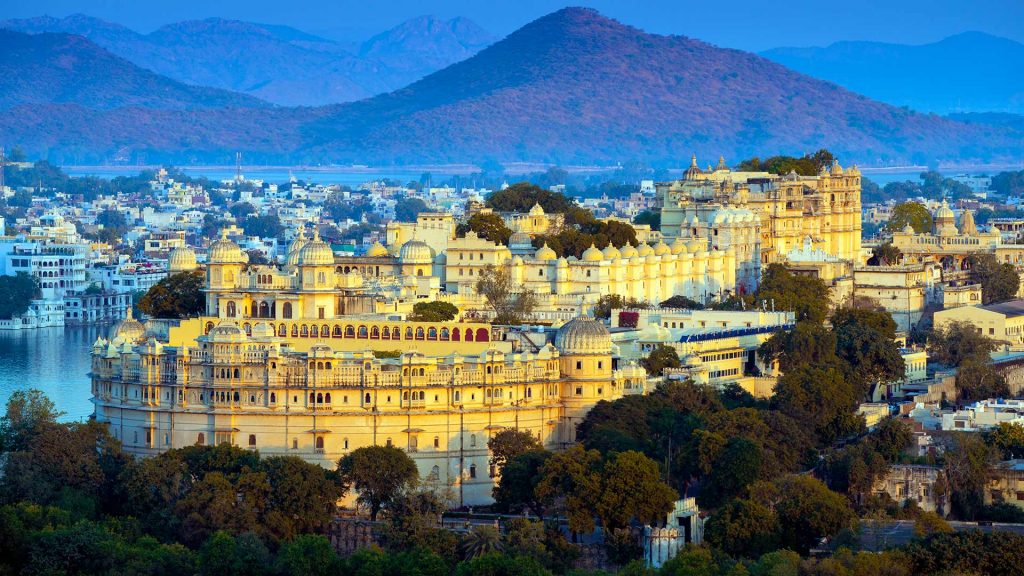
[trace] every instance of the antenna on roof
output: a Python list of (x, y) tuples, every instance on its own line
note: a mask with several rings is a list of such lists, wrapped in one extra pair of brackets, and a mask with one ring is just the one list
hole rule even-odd
[(236, 154), (236, 182), (242, 182), (241, 165), (241, 154), (239, 150)]
[(0, 145), (0, 195), (3, 191), (5, 186), (5, 167), (6, 163), (5, 156), (5, 148)]

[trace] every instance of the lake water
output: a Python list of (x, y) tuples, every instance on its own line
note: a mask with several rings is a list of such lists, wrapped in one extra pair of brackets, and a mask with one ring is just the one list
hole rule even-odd
[(99, 335), (106, 335), (110, 326), (87, 326), (15, 331), (0, 331), (0, 410), (6, 407), (7, 400), (14, 391), (35, 388), (44, 392), (56, 405), (57, 409), (64, 412), (63, 420), (79, 421), (88, 418), (92, 413), (89, 371), (91, 367), (91, 345)]

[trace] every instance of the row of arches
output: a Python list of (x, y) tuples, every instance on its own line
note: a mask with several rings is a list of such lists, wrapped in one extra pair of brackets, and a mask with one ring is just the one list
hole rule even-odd
[[(311, 324), (292, 324), (290, 330), (286, 324), (279, 324), (274, 331), (279, 337), (310, 338), (332, 338), (386, 340), (407, 340), (485, 342), (490, 341), (490, 331), (486, 328), (459, 328), (415, 327), (407, 326), (404, 331), (398, 326), (388, 327), (358, 325), (335, 326)], [(252, 334), (252, 325), (246, 322), (242, 327), (248, 336)], [(207, 322), (204, 333), (209, 333), (214, 326), (213, 322)], [(232, 311), (231, 307), (234, 303), (229, 303), (229, 317)]]

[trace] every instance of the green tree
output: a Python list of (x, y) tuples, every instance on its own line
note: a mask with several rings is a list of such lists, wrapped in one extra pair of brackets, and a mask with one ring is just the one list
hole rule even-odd
[(661, 212), (646, 210), (641, 212), (634, 217), (633, 223), (639, 225), (646, 225), (650, 226), (651, 230), (660, 230), (661, 226)]
[(488, 449), (491, 455), (489, 463), (499, 474), (510, 460), (528, 452), (544, 449), (540, 442), (534, 435), (527, 431), (522, 431), (510, 428), (505, 428), (495, 434), (487, 441)]
[(1009, 300), (1015, 298), (1019, 288), (1020, 278), (1013, 265), (1009, 263), (1001, 263), (997, 261), (995, 255), (990, 253), (975, 253), (967, 256), (966, 263), (969, 267), (970, 280), (982, 286), (982, 299), (984, 304)]
[(495, 527), (491, 526), (480, 525), (472, 528), (463, 538), (461, 545), (462, 554), (465, 559), (470, 559), (477, 558), (484, 555), (494, 553), (500, 553), (503, 549), (503, 544), (500, 533)]
[(822, 537), (832, 536), (854, 525), (856, 518), (846, 499), (842, 496), (829, 490), (822, 482), (808, 475), (788, 475), (775, 480), (772, 484), (760, 483), (750, 489), (753, 501), (774, 511), (779, 518), (781, 545), (805, 555)]
[(357, 449), (341, 458), (338, 463), (338, 470), (344, 486), (352, 486), (358, 494), (357, 502), (369, 509), (371, 520), (376, 520), (380, 511), (389, 507), (398, 496), (415, 486), (418, 480), (418, 471), (415, 464), (404, 451), (394, 447), (384, 446), (370, 446)]
[(976, 329), (972, 323), (964, 321), (952, 321), (935, 328), (928, 337), (928, 349), (930, 357), (936, 362), (952, 367), (959, 367), (969, 361), (976, 365), (989, 363), (990, 353), (998, 348), (998, 344), (993, 340), (982, 334)]
[(498, 484), (493, 490), (496, 508), (503, 511), (516, 512), (525, 508), (538, 518), (543, 518), (554, 501), (554, 492), (539, 493), (537, 487), (544, 478), (543, 470), (546, 463), (551, 457), (553, 453), (543, 450), (532, 450), (511, 458), (503, 466)]
[(452, 304), (446, 302), (436, 301), (430, 302), (418, 302), (414, 304), (412, 313), (408, 318), (409, 320), (427, 322), (445, 322), (454, 320), (457, 316), (459, 312), (458, 308)]
[(661, 376), (666, 368), (679, 368), (681, 364), (678, 354), (674, 347), (667, 345), (659, 344), (649, 353), (647, 357), (641, 360), (641, 364), (650, 375), (655, 376)]
[(588, 533), (594, 530), (595, 521), (594, 498), (601, 494), (601, 454), (595, 450), (585, 450), (582, 445), (576, 444), (566, 450), (553, 455), (542, 465), (541, 478), (535, 489), (535, 498), (540, 500), (555, 501), (568, 521), (569, 527), (573, 532)]
[(1018, 458), (1024, 458), (1024, 425), (1017, 423), (1012, 423), (1002, 422), (995, 427), (988, 431), (985, 435), (986, 442), (997, 450), (1001, 455), (1002, 459), (1007, 460)]
[(808, 321), (820, 323), (826, 319), (830, 304), (829, 287), (818, 277), (793, 274), (780, 264), (770, 264), (764, 272), (754, 299), (760, 302), (774, 302), (775, 310), (794, 310), (797, 321)]
[(858, 401), (857, 394), (853, 387), (838, 370), (832, 368), (824, 369), (808, 366), (794, 368), (779, 378), (776, 384), (772, 405), (797, 421), (806, 423), (811, 426), (822, 443), (830, 443), (838, 439), (860, 432), (864, 426), (863, 418), (853, 413)]
[(492, 322), (496, 324), (519, 324), (529, 318), (536, 306), (537, 300), (536, 294), (523, 286), (516, 284), (509, 269), (505, 266), (497, 267), (488, 264), (480, 273), (476, 285), (476, 292), (483, 295), (488, 307), (493, 313)]
[(731, 437), (718, 451), (713, 463), (707, 471), (706, 479), (702, 486), (700, 497), (701, 506), (716, 507), (731, 498), (738, 496), (744, 492), (747, 486), (761, 478), (764, 455), (758, 444), (741, 436)]
[(22, 314), (28, 310), (32, 300), (40, 296), (39, 282), (36, 278), (24, 272), (19, 272), (15, 275), (6, 275), (0, 276), (0, 318), (9, 319)]
[(908, 201), (896, 205), (893, 209), (887, 227), (890, 232), (900, 232), (909, 224), (917, 234), (930, 232), (933, 226), (933, 219), (931, 214), (925, 206), (917, 202)]
[(891, 266), (899, 263), (903, 256), (902, 252), (890, 242), (885, 243), (877, 246), (872, 249), (872, 257), (868, 260), (868, 264), (872, 266)]
[(970, 402), (989, 398), (1010, 396), (1010, 390), (1005, 377), (1001, 374), (987, 361), (979, 361), (972, 359), (963, 362), (957, 371), (956, 380), (956, 387), (958, 394), (958, 399), (962, 402)]
[(636, 450), (610, 454), (603, 464), (600, 479), (600, 492), (593, 506), (605, 529), (610, 530), (625, 528), (634, 520), (643, 524), (656, 524), (662, 521), (678, 498), (678, 494), (661, 480), (661, 475), (656, 462)]
[(423, 200), (418, 198), (408, 197), (397, 201), (394, 210), (396, 220), (402, 222), (415, 222), (419, 214), (423, 212), (428, 212), (429, 208)]
[(953, 438), (952, 446), (946, 450), (944, 467), (949, 487), (951, 508), (956, 517), (966, 520), (973, 520), (983, 508), (983, 493), (991, 474), (993, 466), (998, 456), (997, 452), (978, 435), (965, 433), (956, 433)]
[(844, 309), (833, 316), (833, 329), (836, 339), (836, 355), (849, 365), (849, 377), (858, 390), (858, 394), (862, 397), (866, 395), (872, 384), (894, 382), (904, 377), (905, 365), (901, 352), (894, 339), (896, 326), (887, 312), (855, 309)]
[(539, 204), (546, 213), (565, 213), (576, 207), (576, 203), (561, 193), (553, 192), (527, 182), (520, 182), (511, 185), (506, 189), (493, 192), (486, 199), (487, 206), (498, 212), (514, 212), (527, 213), (535, 204)]
[(928, 538), (911, 542), (906, 548), (906, 553), (910, 559), (914, 574), (982, 574), (990, 576), (1010, 576), (1019, 574), (1020, 568), (1024, 563), (1024, 535), (1001, 531), (985, 532), (977, 530), (950, 532), (934, 534)]
[(536, 560), (526, 557), (516, 557), (495, 553), (490, 553), (459, 564), (455, 571), (455, 576), (551, 576), (551, 572), (547, 570)]
[(646, 309), (650, 307), (650, 303), (630, 298), (626, 298), (617, 294), (609, 294), (600, 297), (594, 307), (594, 317), (600, 319), (609, 319), (613, 309)]
[(202, 271), (184, 272), (166, 277), (149, 289), (139, 302), (138, 306), (145, 314), (157, 318), (168, 318), (177, 319), (197, 316), (205, 310), (205, 297), (203, 292), (205, 279)]
[(229, 211), (236, 220), (244, 220), (249, 216), (257, 213), (256, 209), (250, 202), (239, 202), (234, 204), (230, 207)]
[(465, 223), (458, 226), (456, 232), (460, 236), (464, 236), (468, 231), (473, 231), (480, 237), (496, 243), (507, 245), (512, 234), (512, 230), (506, 225), (503, 218), (497, 213), (492, 212), (488, 213), (477, 213), (471, 216)]
[(749, 500), (737, 499), (718, 509), (706, 522), (704, 537), (711, 546), (735, 557), (757, 558), (779, 548), (780, 536), (780, 527), (776, 514), (769, 508)]
[(704, 309), (704, 306), (700, 303), (685, 296), (679, 295), (675, 295), (662, 302), (659, 305), (660, 308), (670, 308), (693, 309), (699, 310)]
[(327, 538), (321, 535), (303, 535), (283, 544), (277, 555), (276, 566), (276, 572), (282, 576), (331, 576), (338, 573), (341, 563), (330, 542)]
[(268, 214), (264, 215), (250, 215), (241, 222), (241, 225), (247, 235), (254, 236), (261, 238), (282, 238), (285, 230), (277, 214)]
[(57, 419), (64, 414), (57, 410), (55, 405), (42, 391), (35, 389), (17, 390), (12, 392), (7, 402), (4, 415), (0, 420), (0, 453), (19, 451), (30, 449), (35, 439), (45, 431), (55, 426)]

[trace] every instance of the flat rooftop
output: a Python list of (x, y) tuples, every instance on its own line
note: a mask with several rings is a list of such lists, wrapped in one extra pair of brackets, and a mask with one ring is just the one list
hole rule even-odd
[(981, 309), (998, 313), (1010, 317), (1024, 316), (1024, 299), (1016, 300), (980, 306)]

